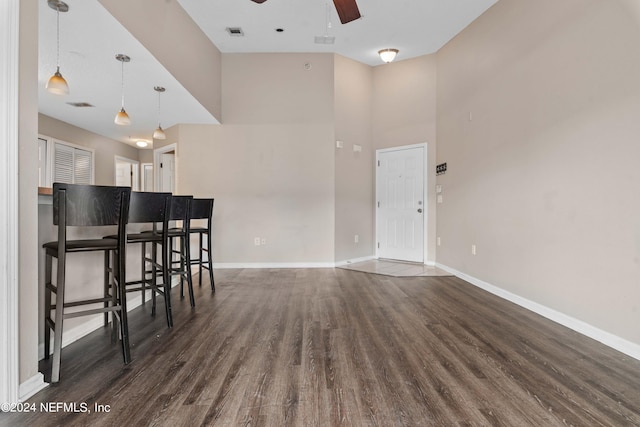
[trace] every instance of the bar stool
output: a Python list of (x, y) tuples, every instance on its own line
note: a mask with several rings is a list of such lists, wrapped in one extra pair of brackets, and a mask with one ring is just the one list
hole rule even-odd
[[(198, 227), (190, 224), (190, 235), (199, 235), (199, 255), (197, 259), (191, 259), (190, 265), (198, 265), (199, 269), (199, 285), (201, 288), (202, 282), (202, 274), (203, 268), (208, 270), (209, 274), (211, 290), (215, 293), (215, 288), (212, 258), (212, 219), (214, 203), (214, 199), (199, 199), (193, 198), (191, 206), (191, 211), (190, 216), (191, 220), (206, 219), (207, 223), (206, 227)], [(207, 259), (206, 264), (203, 258), (203, 252), (207, 252)], [(207, 244), (205, 248), (204, 244), (204, 238), (205, 234)]]
[[(53, 357), (51, 371), (51, 383), (58, 383), (60, 374), (63, 322), (64, 319), (87, 315), (111, 312), (115, 315), (113, 327), (115, 340), (116, 323), (119, 323), (123, 357), (125, 365), (130, 362), (130, 352), (124, 280), (125, 276), (126, 257), (125, 236), (131, 190), (129, 187), (98, 186), (53, 183), (53, 224), (58, 226), (58, 240), (45, 243), (45, 289), (44, 340), (45, 360), (50, 358), (50, 332), (54, 331)], [(101, 298), (88, 299), (71, 302), (65, 301), (66, 262), (68, 253), (92, 251), (114, 252), (114, 284), (111, 295), (105, 295)], [(72, 226), (91, 227), (117, 225), (117, 234), (115, 238), (105, 239), (67, 240), (67, 227)], [(65, 313), (66, 308), (100, 303), (104, 303), (105, 307), (84, 310), (79, 312)], [(57, 279), (55, 285), (52, 281), (53, 257), (57, 258)], [(56, 294), (55, 304), (52, 304), (52, 293)], [(55, 318), (52, 318), (51, 310), (55, 310)]]
[[(185, 280), (187, 283), (191, 307), (195, 307), (195, 303), (192, 280), (191, 267), (191, 260), (189, 239), (190, 233), (190, 213), (193, 196), (173, 196), (172, 201), (170, 221), (179, 221), (175, 228), (170, 228), (168, 233), (169, 241), (168, 247), (170, 260), (169, 276), (180, 276), (180, 296), (184, 299), (183, 284)], [(179, 249), (175, 249), (175, 241), (178, 239)], [(177, 260), (174, 260), (174, 256), (177, 256)]]
[[(145, 303), (147, 289), (152, 291), (152, 316), (156, 311), (156, 295), (160, 294), (164, 298), (166, 318), (168, 327), (173, 327), (170, 296), (171, 288), (168, 271), (169, 265), (166, 249), (168, 245), (169, 214), (171, 207), (172, 193), (142, 192), (132, 192), (129, 211), (129, 224), (153, 224), (153, 229), (135, 233), (127, 233), (126, 238), (127, 244), (141, 244), (141, 276), (139, 280), (125, 281), (126, 292), (135, 292), (140, 291), (142, 303)], [(110, 272), (114, 270), (109, 262), (109, 257), (105, 256), (105, 269)], [(112, 283), (105, 281), (105, 296)], [(151, 244), (151, 255), (147, 257), (147, 244)], [(158, 262), (158, 246), (161, 246), (161, 262)], [(159, 275), (162, 279), (161, 284), (157, 280)], [(115, 236), (107, 236), (104, 238), (112, 238)], [(105, 315), (105, 325), (108, 320)]]

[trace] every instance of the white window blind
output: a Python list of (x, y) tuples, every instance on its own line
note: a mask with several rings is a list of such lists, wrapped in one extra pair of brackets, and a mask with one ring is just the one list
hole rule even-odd
[(59, 182), (75, 184), (92, 184), (93, 170), (93, 152), (76, 148), (57, 142), (54, 144), (54, 153), (53, 182)]

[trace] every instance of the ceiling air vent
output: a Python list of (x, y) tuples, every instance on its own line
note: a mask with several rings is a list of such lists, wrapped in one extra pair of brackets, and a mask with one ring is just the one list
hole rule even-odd
[(241, 37), (245, 35), (240, 27), (227, 27), (226, 30), (229, 34), (230, 36), (237, 37)]
[(72, 106), (75, 107), (95, 107), (91, 104), (86, 102), (67, 102), (67, 104)]

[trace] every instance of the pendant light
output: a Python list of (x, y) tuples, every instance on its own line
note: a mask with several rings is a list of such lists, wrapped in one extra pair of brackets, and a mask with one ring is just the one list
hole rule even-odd
[(393, 61), (398, 53), (398, 49), (393, 49), (389, 48), (391, 49), (384, 49), (379, 51), (378, 53), (380, 57), (385, 63), (389, 63)]
[(56, 62), (57, 68), (55, 73), (50, 78), (47, 83), (46, 88), (47, 91), (53, 94), (60, 95), (69, 95), (69, 88), (66, 81), (60, 72), (60, 45), (59, 16), (60, 12), (68, 12), (69, 6), (64, 2), (57, 0), (48, 0), (48, 6), (56, 11), (57, 15), (57, 51)]
[(121, 93), (122, 97), (121, 106), (121, 110), (117, 114), (114, 121), (116, 125), (126, 126), (132, 124), (128, 114), (126, 112), (124, 106), (124, 64), (130, 61), (130, 57), (126, 55), (122, 54), (117, 54), (115, 58), (120, 61), (122, 66), (121, 87)]
[(156, 86), (155, 85), (154, 90), (158, 92), (158, 128), (154, 131), (153, 136), (154, 140), (155, 139), (163, 140), (166, 139), (166, 135), (164, 131), (161, 126), (160, 113), (160, 96), (165, 90), (165, 88), (160, 86)]

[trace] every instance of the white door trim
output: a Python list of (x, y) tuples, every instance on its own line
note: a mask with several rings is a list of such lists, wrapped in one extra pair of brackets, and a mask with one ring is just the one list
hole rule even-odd
[(175, 155), (174, 172), (174, 188), (177, 189), (178, 187), (178, 180), (177, 176), (178, 164), (177, 160), (178, 156), (178, 148), (176, 143), (174, 143), (154, 150), (154, 191), (159, 191), (161, 169), (159, 166), (161, 162), (161, 155), (169, 152), (174, 151)]
[[(423, 228), (424, 235), (423, 242), (423, 263), (427, 264), (429, 259), (428, 246), (428, 227), (429, 205), (430, 201), (428, 197), (428, 178), (429, 174), (428, 161), (428, 143), (421, 143), (380, 149), (376, 150), (376, 157), (375, 161), (377, 165), (381, 153), (391, 152), (416, 148), (423, 148), (424, 156), (424, 175), (423, 198), (424, 203)], [(375, 188), (375, 195), (376, 199), (374, 207), (375, 223), (375, 243), (378, 242), (378, 230), (379, 226), (378, 222), (377, 199), (377, 188)], [(376, 243), (375, 248), (375, 254), (376, 258), (379, 258), (378, 244)], [(376, 172), (375, 181), (377, 187), (378, 169), (376, 166)]]
[(19, 279), (18, 237), (19, 221), (18, 211), (19, 195), (18, 161), (19, 139), (19, 28), (19, 0), (7, 0), (2, 2), (0, 10), (0, 139), (5, 142), (0, 145), (0, 226), (0, 234), (4, 236), (0, 241), (0, 344), (0, 383), (0, 402), (19, 402), (19, 353), (18, 293)]

